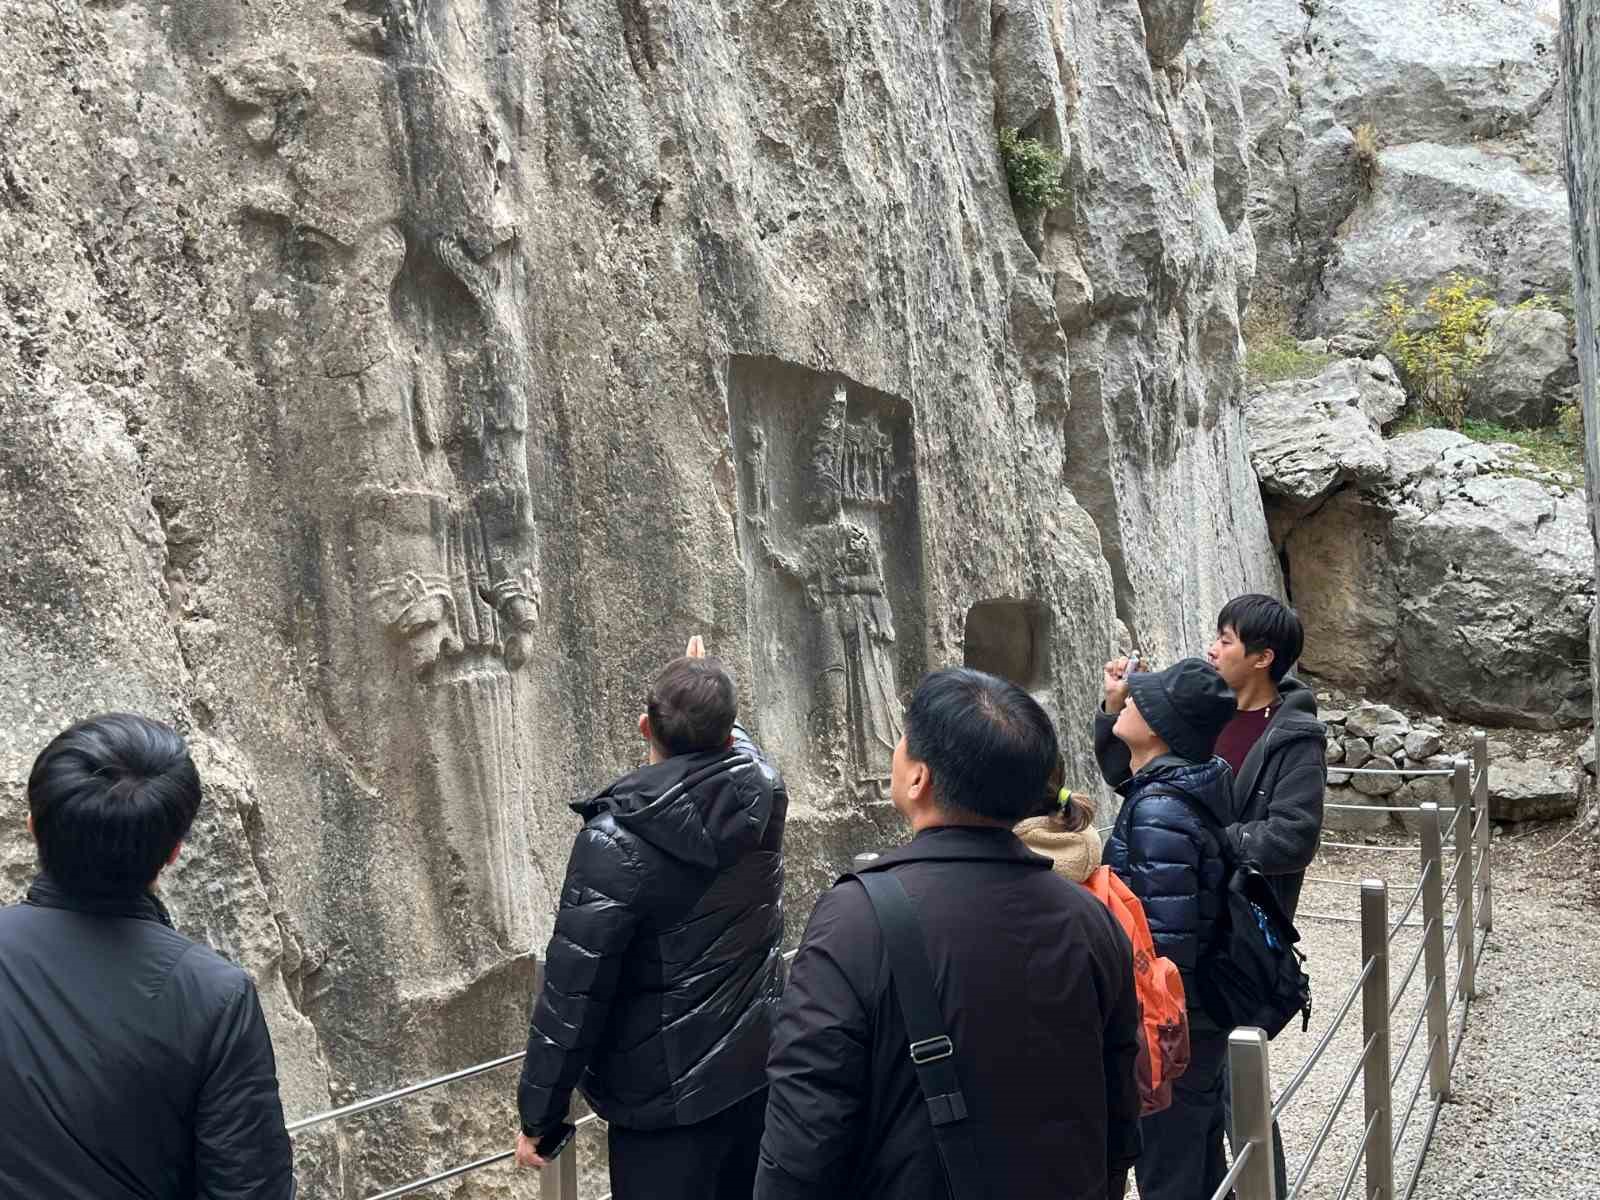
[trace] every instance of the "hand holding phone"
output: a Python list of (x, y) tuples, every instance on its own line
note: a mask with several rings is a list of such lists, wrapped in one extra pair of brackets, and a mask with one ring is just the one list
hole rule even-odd
[(571, 1143), (576, 1131), (575, 1125), (564, 1122), (542, 1135), (535, 1148), (535, 1153), (547, 1163), (553, 1161)]

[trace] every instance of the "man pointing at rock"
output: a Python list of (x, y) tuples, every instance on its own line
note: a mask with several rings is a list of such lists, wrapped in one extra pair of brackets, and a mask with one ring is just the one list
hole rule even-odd
[(650, 761), (572, 808), (586, 821), (571, 853), (541, 993), (536, 999), (518, 1095), (521, 1129), (516, 1152), (519, 1165), (542, 1167), (560, 1153), (572, 1131), (566, 1117), (575, 1086), (609, 1125), (610, 1183), (614, 1200), (750, 1197), (766, 1105), (765, 1068), (773, 1009), (779, 996), (783, 835), (788, 798), (781, 779), (738, 725), (735, 682), (696, 636), (683, 657), (668, 664), (654, 680), (638, 724)]

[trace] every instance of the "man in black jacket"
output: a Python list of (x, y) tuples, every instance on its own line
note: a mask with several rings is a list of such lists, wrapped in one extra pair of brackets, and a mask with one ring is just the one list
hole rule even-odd
[[(975, 671), (956, 669), (933, 673), (916, 689), (892, 763), (891, 795), (915, 834), (909, 843), (882, 856), (866, 871), (891, 872), (908, 893), (922, 927), (960, 1084), (968, 1136), (992, 1197), (1119, 1198), (1127, 1170), (1138, 1154), (1137, 1008), (1129, 943), (1108, 911), (1084, 889), (1053, 872), (1051, 860), (1026, 850), (1010, 828), (1036, 805), (1059, 751), (1048, 717), (1020, 687)], [(757, 1200), (933, 1200), (950, 1194), (925, 1101), (909, 1055), (909, 1041), (877, 918), (861, 883), (848, 878), (823, 895), (811, 916), (784, 994), (768, 1068), (770, 1094), (756, 1190)]]
[(42, 867), (23, 903), (0, 910), (0, 1194), (32, 1200), (290, 1200), (295, 1190), (271, 1044), (254, 986), (244, 971), (175, 931), (152, 886), (162, 868), (174, 861), (201, 802), (200, 781), (182, 738), (164, 725), (136, 716), (110, 713), (73, 726), (55, 738), (35, 760), (27, 785), (29, 819)]
[(573, 807), (586, 821), (571, 853), (541, 992), (536, 999), (518, 1095), (521, 1129), (516, 1160), (524, 1166), (543, 1166), (565, 1132), (572, 1090), (578, 1086), (609, 1127), (610, 1183), (614, 1200), (749, 1197), (766, 1102), (764, 1066), (780, 983), (782, 845), (788, 798), (780, 778), (736, 723), (737, 701), (733, 680), (695, 637), (686, 657), (669, 664), (653, 683), (639, 726), (649, 748), (649, 763)]

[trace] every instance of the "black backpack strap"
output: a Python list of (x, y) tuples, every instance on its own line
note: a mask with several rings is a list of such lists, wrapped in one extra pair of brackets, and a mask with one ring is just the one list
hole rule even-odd
[(903, 885), (887, 870), (848, 875), (863, 886), (873, 907), (884, 940), (885, 952), (909, 1038), (908, 1049), (928, 1110), (952, 1200), (978, 1200), (989, 1195), (981, 1171), (974, 1131), (956, 1072), (953, 1041), (947, 1034), (921, 923)]

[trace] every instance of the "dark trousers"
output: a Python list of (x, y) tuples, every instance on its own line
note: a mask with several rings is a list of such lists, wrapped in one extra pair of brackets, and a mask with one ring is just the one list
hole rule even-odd
[(1226, 1034), (1210, 1031), (1197, 1033), (1191, 1026), (1191, 1060), (1186, 1072), (1175, 1081), (1171, 1107), (1141, 1119), (1143, 1149), (1134, 1169), (1140, 1200), (1208, 1200), (1225, 1177), (1223, 1080), (1226, 1057)]
[(613, 1124), (608, 1129), (610, 1183), (613, 1200), (751, 1200), (767, 1102), (767, 1092), (764, 1088), (701, 1123), (661, 1130), (629, 1130)]

